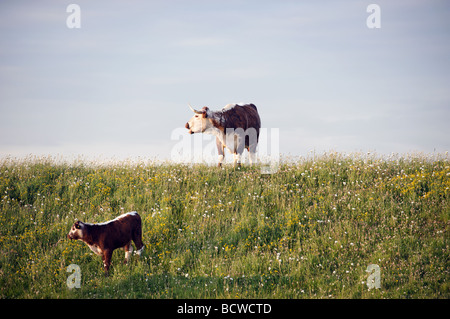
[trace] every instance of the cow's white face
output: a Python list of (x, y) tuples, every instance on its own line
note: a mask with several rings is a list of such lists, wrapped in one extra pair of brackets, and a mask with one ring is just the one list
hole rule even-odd
[(189, 131), (190, 134), (197, 133), (202, 133), (213, 126), (211, 122), (208, 118), (209, 109), (205, 106), (200, 113), (195, 113), (193, 117), (187, 122), (185, 126)]
[(82, 240), (83, 238), (83, 233), (84, 225), (82, 222), (78, 221), (72, 226), (72, 227), (67, 236), (69, 239), (74, 240)]

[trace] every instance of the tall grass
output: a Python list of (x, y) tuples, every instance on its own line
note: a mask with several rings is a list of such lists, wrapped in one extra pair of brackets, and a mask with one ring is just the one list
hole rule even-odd
[[(317, 157), (282, 162), (275, 174), (260, 174), (260, 167), (244, 167), (238, 171), (229, 166), (222, 169), (208, 166), (129, 161), (106, 164), (78, 161), (70, 163), (52, 158), (4, 159), (0, 161), (0, 298), (449, 298), (449, 268), (450, 163), (447, 155), (417, 155), (383, 158), (372, 155), (328, 153)], [(101, 222), (111, 219), (124, 212), (137, 210), (143, 219), (144, 252), (139, 261), (135, 256), (129, 265), (123, 265), (124, 252), (118, 249), (113, 256), (113, 265), (109, 278), (103, 275), (101, 260), (83, 242), (66, 240), (66, 235), (74, 221)], [(68, 289), (66, 268), (72, 263), (81, 266), (81, 288)], [(368, 289), (366, 269), (372, 263), (380, 266), (381, 289)]]

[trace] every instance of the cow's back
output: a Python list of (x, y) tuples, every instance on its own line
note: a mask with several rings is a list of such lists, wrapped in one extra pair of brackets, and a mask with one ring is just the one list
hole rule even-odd
[(225, 120), (225, 129), (234, 129), (241, 128), (245, 130), (252, 128), (256, 129), (258, 136), (261, 125), (260, 118), (256, 106), (253, 104), (249, 104), (241, 105), (238, 104), (233, 107), (228, 108), (223, 112), (223, 116)]

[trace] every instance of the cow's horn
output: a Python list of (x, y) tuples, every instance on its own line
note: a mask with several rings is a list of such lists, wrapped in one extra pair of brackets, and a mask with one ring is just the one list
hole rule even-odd
[(197, 114), (201, 114), (202, 112), (195, 110), (188, 102), (189, 107), (193, 112)]

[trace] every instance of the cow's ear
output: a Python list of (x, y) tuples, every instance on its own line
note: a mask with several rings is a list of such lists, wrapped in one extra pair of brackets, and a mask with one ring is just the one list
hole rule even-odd
[(210, 109), (206, 106), (204, 107), (203, 107), (201, 111), (202, 111), (202, 116), (203, 118), (207, 118), (208, 117), (207, 114), (209, 110)]

